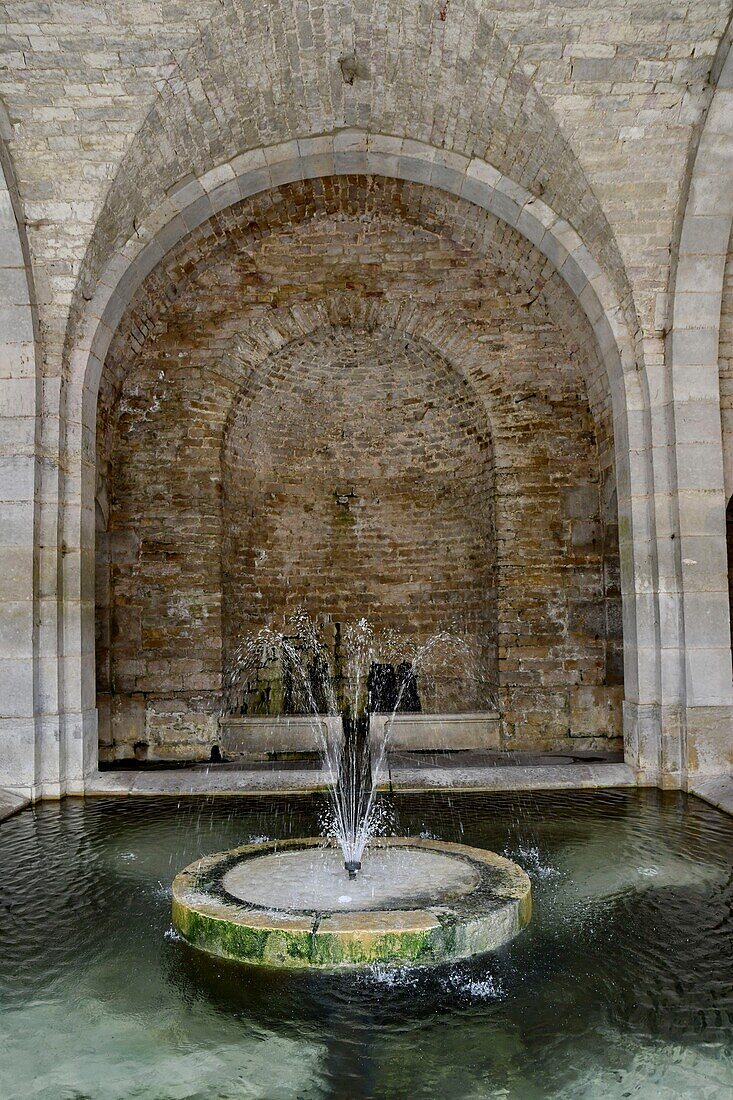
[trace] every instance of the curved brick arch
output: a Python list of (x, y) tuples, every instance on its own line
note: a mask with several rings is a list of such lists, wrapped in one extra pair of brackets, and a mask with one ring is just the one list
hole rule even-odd
[[(426, 303), (415, 303), (406, 311), (403, 301), (364, 300), (349, 290), (332, 291), (315, 299), (269, 308), (264, 316), (256, 316), (244, 326), (238, 317), (229, 322), (217, 321), (217, 336), (220, 346), (215, 363), (210, 363), (206, 354), (201, 365), (208, 376), (216, 376), (233, 397), (224, 422), (223, 437), (227, 434), (229, 421), (240, 394), (275, 363), (279, 354), (294, 342), (340, 327), (373, 328), (395, 333), (447, 361), (482, 408), (490, 431), (494, 431), (500, 415), (494, 405), (495, 397), (487, 388), (486, 355), (472, 333), (449, 313), (438, 313)], [(126, 379), (123, 375), (105, 396), (109, 405), (117, 403)], [(509, 382), (499, 369), (495, 373), (507, 387)], [(195, 339), (188, 350), (196, 347)]]
[(545, 204), (483, 161), (448, 154), (427, 145), (351, 130), (247, 153), (174, 191), (135, 235), (110, 259), (84, 315), (71, 356), (71, 378), (65, 395), (68, 467), (63, 522), (68, 581), (66, 589), (68, 660), (78, 666), (77, 720), (83, 732), (77, 778), (96, 765), (96, 739), (93, 679), (93, 646), (82, 639), (93, 639), (94, 593), (89, 586), (93, 571), (94, 519), (94, 439), (97, 393), (105, 356), (116, 328), (136, 289), (178, 240), (213, 214), (248, 196), (289, 181), (355, 172), (429, 182), (491, 212), (518, 230), (550, 260), (577, 298), (590, 323), (609, 378), (613, 409), (620, 519), (627, 707), (627, 755), (639, 768), (650, 767), (644, 759), (645, 743), (638, 735), (635, 707), (658, 698), (659, 654), (654, 596), (653, 519), (650, 509), (648, 402), (622, 309), (614, 289), (572, 227)]
[[(199, 290), (206, 295), (207, 281), (220, 264), (241, 267), (241, 256), (246, 257), (245, 268), (238, 277), (258, 281), (256, 256), (263, 258), (277, 240), (291, 241), (296, 233), (300, 248), (314, 248), (328, 224), (353, 224), (355, 233), (341, 242), (339, 267), (358, 259), (361, 239), (374, 218), (409, 249), (409, 241), (452, 249), (459, 264), (471, 263), (475, 281), (457, 294), (449, 279), (450, 266), (439, 277), (437, 269), (422, 291), (402, 304), (400, 323), (422, 303), (432, 308), (421, 311), (420, 324), (432, 327), (437, 317), (447, 317), (442, 301), (447, 293), (454, 312), (472, 331), (480, 314), (482, 284), (498, 282), (523, 313), (533, 314), (535, 301), (546, 309), (569, 337), (567, 354), (579, 361), (592, 409), (603, 435), (612, 444), (610, 397), (605, 369), (598, 360), (592, 329), (571, 290), (544, 255), (505, 221), (455, 195), (420, 183), (392, 178), (348, 174), (289, 183), (240, 201), (213, 216), (173, 247), (140, 287), (121, 321), (107, 355), (101, 401), (108, 403), (125, 372), (133, 367), (160, 325), (174, 319), (181, 304), (204, 278)], [(322, 297), (329, 284), (326, 276), (324, 286), (318, 278), (307, 298)], [(268, 307), (268, 316), (279, 316), (280, 293)], [(285, 322), (284, 339), (299, 327), (291, 318)], [(362, 288), (376, 290), (378, 284), (371, 278)], [(367, 295), (371, 310), (376, 298)], [(331, 266), (327, 254), (322, 263)]]
[(696, 153), (683, 219), (676, 267), (670, 331), (666, 340), (669, 369), (669, 399), (673, 412), (673, 435), (669, 442), (667, 491), (670, 519), (660, 531), (660, 572), (667, 580), (664, 646), (670, 655), (666, 704), (683, 731), (664, 770), (686, 776), (733, 770), (733, 694), (726, 558), (726, 502), (721, 425), (719, 366), (721, 309), (726, 261), (733, 222), (733, 58), (729, 31), (718, 57), (716, 87)]
[(376, 302), (364, 311), (353, 309), (353, 297), (346, 292), (342, 294), (335, 293), (307, 305), (298, 305), (297, 318), (290, 306), (275, 310), (247, 333), (247, 343), (245, 348), (240, 334), (234, 337), (222, 358), (232, 364), (232, 373), (237, 372), (237, 392), (224, 429), (223, 438), (227, 435), (234, 409), (241, 401), (243, 392), (255, 377), (259, 386), (264, 384), (269, 370), (281, 352), (295, 342), (342, 327), (381, 330), (403, 336), (413, 344), (446, 361), (482, 409), (491, 435), (492, 429), (492, 411), (490, 403), (475, 385), (472, 375), (476, 353), (475, 343), (462, 331), (461, 326), (442, 318), (432, 318), (426, 309), (417, 309), (410, 317)]

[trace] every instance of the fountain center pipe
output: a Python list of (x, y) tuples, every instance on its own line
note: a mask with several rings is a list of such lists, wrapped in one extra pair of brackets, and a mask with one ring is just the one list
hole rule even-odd
[(361, 870), (361, 861), (355, 860), (344, 860), (344, 867), (348, 873), (349, 879), (354, 880), (357, 876), (357, 872)]
[[(278, 666), (288, 710), (308, 713), (329, 774), (329, 806), (326, 819), (329, 835), (338, 842), (350, 880), (360, 872), (362, 858), (370, 838), (385, 825), (376, 799), (380, 776), (388, 766), (387, 750), (395, 717), (399, 710), (420, 711), (417, 672), (436, 648), (465, 660), (470, 656), (467, 645), (444, 631), (432, 635), (410, 660), (378, 663), (374, 631), (365, 619), (345, 627), (343, 652), (340, 625), (336, 622), (333, 666), (325, 643), (320, 640), (318, 625), (300, 610), (291, 620), (293, 638), (268, 627), (247, 637), (237, 646), (226, 674), (223, 707), (227, 713), (248, 714), (250, 705), (260, 706), (258, 699), (251, 700), (266, 669)], [(375, 726), (373, 739), (370, 734), (370, 713), (390, 713), (391, 717)], [(342, 729), (333, 720), (340, 714)]]
[(358, 842), (359, 834), (365, 823), (363, 819), (368, 805), (372, 781), (369, 739), (370, 715), (366, 711), (355, 716), (344, 713), (342, 717), (344, 748), (338, 782), (344, 810), (345, 838), (345, 856), (344, 865), (350, 880), (354, 880), (361, 869), (361, 847)]

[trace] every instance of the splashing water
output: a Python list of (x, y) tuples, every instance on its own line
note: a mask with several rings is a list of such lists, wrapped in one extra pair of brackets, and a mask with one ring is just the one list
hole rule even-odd
[[(244, 638), (232, 655), (224, 680), (224, 713), (246, 713), (248, 697), (263, 668), (279, 668), (291, 713), (307, 714), (329, 778), (329, 806), (322, 818), (322, 832), (339, 843), (350, 878), (357, 875), (368, 840), (389, 830), (391, 823), (389, 809), (377, 796), (388, 768), (388, 750), (395, 718), (406, 700), (417, 697), (417, 679), (432, 662), (462, 666), (467, 675), (480, 679), (472, 650), (463, 639), (447, 631), (437, 632), (418, 648), (392, 630), (377, 640), (373, 627), (363, 618), (339, 631), (334, 655), (322, 640), (316, 623), (300, 609), (289, 621), (285, 632), (268, 627)], [(385, 721), (371, 721), (381, 690), (374, 670), (397, 665), (395, 678), (396, 698)]]

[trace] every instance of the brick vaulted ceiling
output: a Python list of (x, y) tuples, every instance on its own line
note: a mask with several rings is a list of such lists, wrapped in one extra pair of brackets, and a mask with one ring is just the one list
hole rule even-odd
[(158, 97), (120, 165), (89, 245), (78, 288), (83, 297), (94, 284), (106, 256), (134, 233), (163, 193), (181, 182), (250, 149), (355, 125), (373, 132), (412, 138), (459, 154), (481, 157), (568, 219), (614, 283), (619, 299), (632, 309), (623, 266), (610, 226), (574, 152), (552, 112), (517, 61), (517, 52), (501, 34), (495, 12), (476, 0), (396, 5), (390, 9), (377, 2), (354, 7), (351, 27), (356, 68), (353, 82), (344, 81), (338, 59), (349, 53), (348, 29), (330, 8), (289, 2), (259, 5), (248, 0), (227, 0), (203, 32), (200, 43), (178, 56), (176, 65), (160, 84)]

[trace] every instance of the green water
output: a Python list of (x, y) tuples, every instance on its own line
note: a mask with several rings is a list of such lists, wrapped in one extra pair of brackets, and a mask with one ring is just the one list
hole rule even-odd
[(313, 835), (321, 803), (316, 800), (70, 800), (29, 810), (0, 825), (0, 1100), (129, 1100), (336, 1100), (616, 1099), (727, 1100), (733, 1093), (733, 820), (694, 799), (664, 792), (608, 791), (573, 794), (402, 798), (396, 806), (400, 832), (433, 835), (505, 852), (524, 866), (532, 878), (535, 908), (532, 925), (499, 954), (440, 969), (309, 976), (245, 969), (195, 954), (170, 931), (170, 884), (175, 872), (198, 856), (258, 837)]

